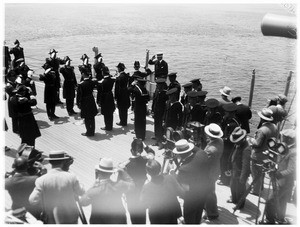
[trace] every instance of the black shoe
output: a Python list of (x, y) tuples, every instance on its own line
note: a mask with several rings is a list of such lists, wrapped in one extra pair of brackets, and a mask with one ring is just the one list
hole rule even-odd
[(55, 115), (53, 115), (52, 118), (55, 119), (59, 119), (59, 117)]
[(94, 134), (82, 133), (81, 134), (82, 136), (86, 136), (89, 137), (94, 136)]
[(116, 124), (116, 125), (121, 126), (123, 125), (119, 122), (117, 123)]
[(53, 121), (55, 119), (52, 117), (48, 117), (50, 121)]

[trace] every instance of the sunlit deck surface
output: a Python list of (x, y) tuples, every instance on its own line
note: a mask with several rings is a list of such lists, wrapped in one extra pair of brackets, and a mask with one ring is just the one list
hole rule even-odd
[[(95, 178), (95, 166), (98, 162), (100, 157), (110, 157), (114, 160), (115, 164), (126, 161), (131, 156), (130, 149), (130, 144), (135, 136), (132, 132), (134, 127), (132, 119), (134, 116), (131, 110), (128, 118), (128, 127), (120, 127), (115, 124), (120, 120), (115, 110), (113, 130), (109, 132), (104, 131), (100, 129), (104, 124), (103, 116), (99, 114), (96, 118), (96, 131), (94, 137), (85, 137), (80, 134), (86, 131), (79, 114), (72, 116), (68, 116), (65, 104), (65, 100), (63, 99), (64, 104), (56, 107), (56, 115), (60, 117), (58, 120), (50, 121), (47, 116), (45, 105), (43, 102), (44, 85), (36, 81), (38, 106), (32, 108), (41, 131), (42, 136), (36, 139), (36, 149), (42, 151), (47, 156), (51, 150), (64, 150), (76, 159), (69, 169), (76, 174), (80, 182), (84, 185), (86, 190), (92, 186)], [(217, 185), (216, 190), (218, 200), (219, 214), (219, 219), (210, 223), (203, 221), (203, 224), (255, 224), (256, 216), (259, 215), (258, 221), (260, 221), (262, 216), (265, 204), (264, 203), (267, 195), (268, 179), (265, 179), (265, 189), (263, 192), (258, 212), (257, 206), (259, 197), (249, 194), (244, 209), (238, 210), (233, 215), (233, 210), (234, 204), (230, 204), (226, 202), (230, 196), (230, 187)], [(12, 149), (5, 153), (5, 171), (11, 171), (11, 166), (16, 154), (16, 149), (19, 147), (21, 140), (18, 135), (14, 134), (11, 129), (11, 119), (9, 118), (6, 109), (6, 119), (9, 129), (5, 134), (5, 145)], [(147, 116), (146, 136), (145, 143), (149, 145), (155, 143), (152, 139), (154, 128), (153, 119)], [(287, 209), (287, 217), (291, 220), (293, 224), (297, 223), (296, 217), (297, 213), (296, 206), (289, 202)], [(151, 146), (156, 151), (156, 159), (162, 163), (163, 157), (163, 151)], [(5, 191), (5, 208), (9, 209), (11, 205), (11, 200), (9, 194)], [(83, 208), (88, 221), (90, 214), (90, 206)], [(78, 108), (74, 107), (75, 112), (79, 112)], [(46, 168), (50, 168), (50, 164), (46, 164)]]

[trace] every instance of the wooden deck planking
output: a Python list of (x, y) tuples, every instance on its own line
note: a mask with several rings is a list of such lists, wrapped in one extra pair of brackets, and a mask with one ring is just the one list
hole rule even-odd
[[(116, 109), (114, 116), (114, 127), (113, 131), (107, 133), (99, 128), (104, 126), (103, 115), (96, 116), (96, 129), (94, 137), (85, 137), (80, 134), (86, 131), (79, 114), (69, 117), (64, 105), (56, 106), (56, 115), (62, 118), (55, 121), (49, 121), (46, 113), (45, 106), (43, 102), (43, 83), (36, 82), (38, 96), (37, 97), (37, 108), (33, 107), (33, 112), (41, 130), (42, 136), (36, 139), (36, 148), (41, 151), (46, 155), (52, 150), (64, 150), (75, 158), (74, 163), (69, 169), (77, 175), (79, 180), (87, 189), (92, 186), (95, 177), (94, 166), (98, 164), (100, 157), (111, 157), (114, 161), (116, 165), (121, 162), (128, 160), (130, 156), (130, 144), (135, 135), (130, 132), (133, 130), (132, 112), (128, 115), (128, 127), (122, 127), (115, 125), (119, 120)], [(258, 197), (251, 195), (247, 196), (247, 201), (245, 207), (242, 211), (237, 210), (235, 214), (232, 214), (234, 204), (229, 204), (225, 202), (230, 197), (230, 187), (222, 186), (217, 185), (216, 188), (220, 216), (218, 220), (210, 223), (213, 224), (255, 224), (257, 202)], [(11, 119), (8, 117), (6, 109), (6, 119), (9, 129), (5, 134), (5, 144), (11, 148), (11, 151), (5, 153), (5, 170), (10, 171), (16, 152), (21, 140), (18, 135), (11, 132)], [(153, 134), (154, 129), (153, 120), (147, 117), (147, 130), (145, 143), (151, 145), (154, 141), (150, 139)], [(296, 221), (296, 207), (292, 204), (288, 204), (287, 215)], [(163, 158), (162, 154), (164, 150), (158, 150), (157, 147), (152, 147), (156, 153), (156, 159), (162, 163)], [(9, 208), (11, 204), (10, 197), (6, 191), (5, 198), (5, 207)], [(90, 207), (83, 207), (88, 219), (90, 212)], [(264, 203), (260, 204), (260, 214), (263, 214)], [(75, 106), (74, 111), (80, 112)], [(51, 166), (46, 164), (47, 168)], [(265, 187), (269, 186), (265, 183)]]

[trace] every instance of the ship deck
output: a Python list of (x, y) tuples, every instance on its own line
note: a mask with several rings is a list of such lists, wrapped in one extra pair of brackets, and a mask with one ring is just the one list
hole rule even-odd
[[(66, 109), (65, 104), (56, 106), (56, 115), (60, 117), (57, 121), (49, 121), (46, 112), (45, 104), (43, 102), (43, 91), (44, 85), (38, 81), (36, 82), (37, 94), (37, 106), (32, 108), (41, 132), (42, 136), (36, 139), (36, 149), (43, 151), (43, 154), (47, 156), (51, 150), (64, 150), (76, 159), (69, 169), (76, 174), (80, 182), (84, 185), (86, 190), (92, 186), (95, 178), (95, 172), (94, 167), (98, 162), (100, 157), (110, 157), (114, 160), (115, 164), (126, 161), (131, 156), (130, 149), (130, 145), (135, 135), (132, 133), (134, 125), (132, 119), (134, 116), (131, 110), (128, 117), (128, 127), (122, 127), (115, 125), (119, 120), (116, 110), (114, 114), (114, 127), (112, 131), (106, 132), (100, 129), (104, 124), (103, 115), (96, 115), (96, 131), (94, 137), (85, 137), (80, 134), (85, 132), (85, 127), (79, 114), (72, 116), (68, 116)], [(230, 204), (226, 202), (230, 196), (230, 187), (217, 185), (216, 190), (219, 212), (220, 215), (218, 219), (209, 223), (203, 222), (203, 224), (255, 224), (256, 216), (260, 222), (263, 213), (265, 200), (267, 195), (267, 189), (264, 190), (259, 208), (258, 207), (258, 197), (250, 194), (248, 195), (245, 206), (241, 211), (237, 210), (233, 215), (233, 210), (234, 204)], [(5, 134), (5, 145), (9, 147), (10, 151), (5, 152), (5, 171), (11, 171), (11, 166), (13, 161), (16, 156), (16, 150), (19, 146), (21, 140), (18, 135), (13, 133), (11, 129), (11, 120), (8, 116), (6, 107), (5, 116), (9, 129)], [(146, 135), (145, 144), (151, 145), (154, 141), (150, 139), (153, 136), (154, 126), (152, 117), (147, 117)], [(293, 224), (297, 224), (297, 210), (294, 204), (288, 203), (286, 216)], [(156, 159), (162, 163), (163, 157), (163, 151), (151, 146), (156, 151)], [(11, 200), (9, 194), (5, 191), (5, 207), (7, 211), (11, 205)], [(90, 214), (90, 206), (83, 208), (88, 221)], [(268, 177), (265, 181), (265, 188), (268, 188)], [(74, 107), (75, 112), (79, 112), (78, 107)], [(45, 164), (46, 168), (50, 168), (50, 164)]]

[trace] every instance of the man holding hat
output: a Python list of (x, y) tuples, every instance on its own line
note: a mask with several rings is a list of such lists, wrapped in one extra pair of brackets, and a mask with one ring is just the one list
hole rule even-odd
[(95, 71), (95, 76), (97, 80), (97, 81), (101, 81), (103, 78), (103, 68), (105, 65), (103, 62), (102, 54), (100, 53), (94, 57), (96, 61), (96, 62), (93, 66), (93, 67)]
[[(168, 74), (168, 66), (167, 62), (163, 60), (163, 53), (157, 53), (157, 54), (155, 57), (155, 55), (147, 62), (151, 65), (154, 65), (155, 79), (160, 78), (166, 78)], [(157, 58), (155, 61), (156, 56)]]
[(219, 215), (217, 203), (217, 197), (215, 191), (215, 184), (219, 176), (220, 172), (220, 159), (222, 155), (224, 147), (223, 141), (222, 139), (223, 133), (219, 125), (215, 124), (214, 122), (209, 125), (205, 126), (204, 131), (206, 135), (208, 143), (204, 149), (208, 156), (208, 160), (210, 168), (209, 175), (209, 192), (207, 196), (206, 204), (205, 205), (206, 215), (205, 215), (208, 220), (212, 220), (217, 219)]
[(178, 73), (174, 72), (169, 74), (168, 75), (170, 83), (167, 90), (170, 90), (174, 88), (177, 88), (177, 94), (176, 92), (177, 96), (177, 100), (179, 100), (181, 90), (181, 86), (179, 82), (176, 80), (177, 74)]
[(117, 78), (116, 79), (115, 86), (114, 95), (117, 105), (118, 111), (119, 109), (119, 114), (120, 122), (116, 123), (117, 125), (122, 126), (127, 126), (128, 110), (130, 106), (130, 92), (128, 91), (129, 81), (129, 73), (125, 73), (124, 71), (126, 67), (123, 63), (120, 63), (116, 66), (119, 74)]
[(61, 151), (51, 151), (48, 158), (44, 159), (49, 161), (52, 167), (52, 169), (48, 171), (48, 173), (38, 178), (35, 183), (35, 187), (29, 198), (29, 202), (33, 205), (41, 205), (43, 212), (43, 222), (46, 224), (77, 224), (79, 215), (78, 214), (78, 209), (76, 203), (76, 198), (84, 193), (84, 189), (80, 184), (75, 174), (67, 171), (63, 170), (65, 163), (69, 161), (70, 157), (65, 152), (60, 150)]
[(212, 123), (215, 123), (221, 126), (222, 118), (222, 116), (218, 110), (219, 102), (217, 99), (212, 98), (207, 100), (206, 99), (205, 104), (207, 108), (207, 111), (205, 115), (204, 121), (204, 125), (208, 125)]
[[(82, 206), (92, 205), (90, 220), (90, 224), (127, 224), (126, 216), (126, 212), (124, 207), (122, 203), (122, 194), (134, 189), (135, 185), (131, 177), (121, 168), (117, 169), (114, 167), (113, 162), (111, 158), (101, 158), (99, 164), (95, 166), (96, 176), (96, 180), (94, 185), (81, 197), (80, 202)], [(111, 179), (112, 174), (117, 172), (118, 174), (116, 182), (113, 182)]]
[[(236, 127), (230, 136), (230, 140), (234, 145), (234, 150), (232, 156), (231, 155), (232, 172), (230, 184), (231, 194), (231, 199), (227, 200), (228, 203), (232, 203), (237, 204), (240, 200), (246, 190), (246, 186), (247, 180), (250, 174), (250, 164), (251, 148), (249, 143), (247, 140), (247, 134), (246, 130), (240, 127)], [(245, 198), (241, 203), (240, 207), (237, 209), (243, 209), (245, 202)]]
[(189, 82), (192, 82), (192, 87), (194, 91), (202, 91), (202, 83), (200, 82), (200, 78), (198, 79), (199, 78), (195, 79), (194, 79)]
[(237, 109), (237, 105), (233, 103), (229, 103), (222, 106), (225, 112), (225, 116), (223, 118), (221, 125), (222, 130), (224, 134), (223, 136), (224, 146), (224, 150), (221, 159), (221, 175), (220, 180), (217, 184), (224, 185), (229, 185), (231, 176), (230, 177), (231, 166), (230, 157), (233, 151), (234, 144), (230, 141), (230, 136), (233, 131), (236, 127), (240, 126), (240, 122), (237, 119), (235, 115)]
[(166, 79), (162, 78), (158, 78), (157, 80), (156, 78), (156, 89), (154, 95), (152, 104), (152, 108), (151, 108), (154, 115), (154, 134), (156, 141), (157, 142), (153, 145), (159, 146), (159, 150), (163, 148), (162, 141), (164, 132), (163, 125), (163, 119), (166, 108), (166, 103), (168, 99), (168, 95), (166, 93), (167, 84), (166, 83)]
[(46, 70), (50, 68), (55, 72), (55, 80), (56, 100), (56, 104), (62, 104), (61, 100), (60, 102), (59, 90), (61, 86), (60, 82), (61, 82), (60, 76), (59, 73), (59, 68), (61, 64), (64, 64), (64, 61), (56, 56), (56, 55), (58, 52), (54, 49), (50, 49), (49, 53), (50, 57), (48, 58), (46, 58), (46, 62), (45, 63), (42, 67), (43, 68)]
[(266, 215), (266, 220), (262, 221), (266, 224), (275, 224), (276, 222), (279, 224), (289, 224), (289, 222), (285, 219), (287, 204), (290, 201), (295, 180), (296, 180), (296, 169), (297, 164), (296, 149), (296, 131), (293, 129), (286, 129), (281, 132), (282, 141), (281, 144), (285, 147), (285, 151), (280, 154), (278, 162), (278, 167), (276, 171), (271, 173), (273, 178), (276, 182), (277, 186), (277, 190), (275, 192), (274, 188), (266, 203), (265, 211)]
[(182, 126), (183, 112), (183, 108), (182, 104), (178, 101), (177, 94), (177, 88), (173, 88), (169, 90), (165, 93), (168, 95), (169, 99), (167, 102), (166, 106), (165, 117), (164, 115), (165, 129), (172, 126), (173, 130), (176, 130), (180, 127)]
[(64, 77), (63, 90), (63, 98), (67, 99), (66, 100), (66, 108), (70, 116), (77, 114), (74, 110), (74, 105), (75, 91), (77, 87), (77, 82), (76, 77), (74, 71), (74, 67), (70, 65), (72, 60), (67, 56), (64, 59), (65, 64), (64, 67), (60, 68), (60, 72), (63, 76)]
[(108, 131), (111, 131), (113, 128), (113, 114), (115, 110), (115, 104), (112, 90), (115, 82), (115, 80), (110, 74), (109, 70), (107, 66), (104, 66), (102, 69), (103, 75), (103, 79), (97, 82), (97, 89), (98, 93), (97, 94), (97, 102), (101, 107), (101, 113), (104, 117), (104, 119), (105, 127), (101, 129)]
[(134, 98), (135, 102), (134, 111), (134, 130), (137, 138), (144, 140), (145, 139), (146, 129), (146, 122), (147, 108), (147, 104), (150, 98), (149, 97), (149, 93), (145, 87), (146, 81), (146, 79), (142, 78), (138, 78), (137, 80), (137, 84), (133, 87), (132, 94)]
[[(207, 153), (201, 149), (194, 146), (194, 144), (190, 143), (185, 139), (181, 139), (176, 142), (173, 152), (177, 157), (179, 161), (178, 167), (177, 180), (185, 190), (183, 197), (184, 201), (183, 210), (184, 215), (184, 220), (186, 224), (200, 224), (204, 207), (209, 191), (209, 170), (210, 168)], [(175, 169), (175, 173), (177, 172)]]
[(258, 112), (258, 114), (261, 120), (261, 124), (260, 128), (256, 131), (255, 136), (254, 138), (250, 138), (249, 142), (250, 142), (252, 148), (251, 161), (252, 159), (251, 166), (251, 172), (253, 179), (258, 178), (257, 182), (253, 185), (253, 188), (251, 193), (258, 196), (260, 192), (263, 185), (264, 175), (262, 171), (262, 166), (261, 168), (260, 164), (263, 164), (263, 160), (267, 158), (266, 157), (263, 153), (264, 151), (268, 149), (267, 144), (268, 144), (268, 140), (272, 137), (277, 137), (277, 128), (275, 124), (273, 122), (273, 118), (272, 116), (273, 112), (268, 108), (263, 108), (262, 110)]

